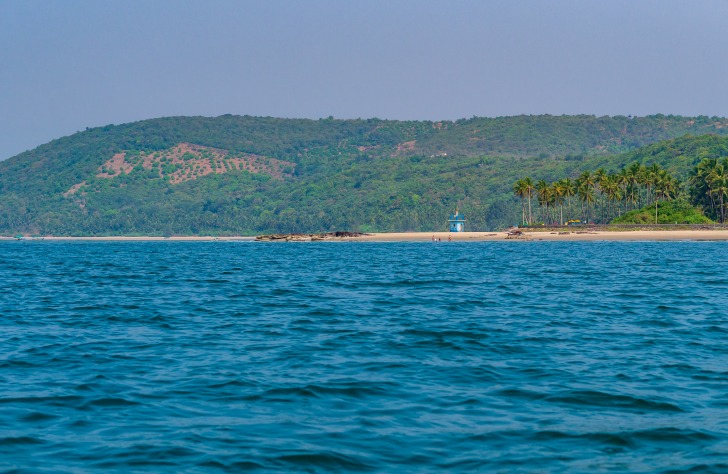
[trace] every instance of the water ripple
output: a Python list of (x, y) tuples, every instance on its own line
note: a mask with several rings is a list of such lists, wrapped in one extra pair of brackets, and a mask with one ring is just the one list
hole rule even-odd
[(728, 294), (724, 243), (495, 242), (460, 245), (345, 243), (282, 244), (149, 242), (67, 243), (39, 242), (0, 242), (0, 471), (63, 472), (113, 471), (198, 472), (276, 471), (291, 472), (626, 472), (725, 472), (728, 468), (728, 350), (726, 346)]

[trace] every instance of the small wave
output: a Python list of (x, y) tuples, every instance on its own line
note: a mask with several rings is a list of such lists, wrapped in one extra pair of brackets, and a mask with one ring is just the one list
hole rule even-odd
[(240, 472), (242, 471), (247, 472), (264, 470), (265, 466), (261, 464), (251, 461), (242, 461), (227, 463), (216, 460), (208, 460), (199, 463), (198, 466), (204, 468), (211, 468), (217, 470), (221, 470), (235, 472)]
[(58, 416), (39, 412), (34, 412), (24, 416), (19, 420), (31, 423), (52, 420), (58, 418)]
[(392, 389), (391, 384), (386, 384), (386, 386), (374, 386), (367, 384), (353, 384), (349, 385), (334, 386), (314, 385), (307, 385), (303, 387), (294, 387), (276, 388), (268, 390), (262, 393), (246, 397), (246, 399), (252, 400), (265, 399), (273, 401), (292, 401), (301, 398), (322, 398), (333, 397), (360, 398), (390, 394)]
[(92, 305), (76, 306), (71, 308), (71, 310), (76, 311), (96, 311), (101, 310), (112, 309), (112, 307), (108, 305), (102, 304), (98, 304), (96, 305)]
[(255, 384), (246, 381), (234, 380), (230, 380), (225, 382), (217, 383), (207, 386), (212, 389), (216, 389), (230, 387), (248, 387), (255, 386)]
[(491, 394), (499, 397), (510, 398), (533, 400), (537, 400), (545, 398), (547, 394), (532, 391), (514, 388), (510, 388), (506, 389), (502, 389), (491, 393)]
[(722, 280), (712, 280), (708, 279), (710, 280), (704, 280), (700, 281), (700, 283), (705, 285), (720, 286), (728, 286), (728, 280), (720, 279)]
[(728, 328), (723, 327), (714, 325), (708, 326), (710, 327), (705, 328), (705, 331), (713, 333), (719, 333), (723, 334), (728, 333)]
[(75, 396), (50, 396), (44, 397), (40, 396), (38, 397), (16, 397), (0, 398), (0, 404), (46, 404), (52, 406), (57, 406), (64, 407), (73, 406), (83, 402), (85, 397)]
[(200, 452), (189, 448), (177, 446), (171, 446), (173, 447), (148, 445), (144, 444), (131, 446), (127, 448), (114, 450), (108, 450), (104, 454), (104, 460), (94, 464), (94, 467), (107, 469), (114, 468), (124, 468), (150, 466), (181, 466), (201, 456)]
[(665, 402), (661, 402), (625, 395), (617, 395), (596, 391), (572, 391), (562, 395), (544, 397), (546, 401), (557, 403), (563, 403), (575, 405), (595, 406), (625, 410), (648, 411), (681, 412), (685, 411), (673, 404)]
[(82, 408), (93, 407), (119, 407), (140, 405), (140, 403), (122, 398), (112, 397), (103, 398), (92, 400), (86, 403)]
[(0, 369), (11, 368), (28, 368), (37, 367), (41, 364), (37, 364), (23, 360), (8, 360), (6, 361), (0, 362)]
[(635, 443), (630, 436), (620, 433), (593, 433), (575, 434), (552, 430), (537, 431), (532, 437), (532, 440), (540, 442), (544, 441), (563, 440), (586, 440), (609, 445), (627, 448), (631, 448), (635, 447)]
[(4, 446), (13, 445), (36, 445), (45, 443), (43, 440), (37, 438), (25, 436), (19, 437), (8, 437), (0, 438), (0, 445)]
[(711, 464), (701, 463), (696, 463), (682, 468), (674, 468), (663, 471), (666, 474), (694, 474), (698, 473), (703, 474), (725, 474), (728, 470), (728, 463), (722, 463)]
[(307, 452), (278, 456), (272, 460), (273, 463), (293, 470), (297, 470), (308, 467), (314, 467), (317, 469), (332, 469), (348, 471), (370, 471), (375, 470), (375, 466), (368, 463), (357, 457), (334, 452)]
[(631, 432), (630, 436), (637, 440), (642, 442), (675, 443), (676, 445), (700, 442), (717, 441), (719, 437), (704, 431), (700, 431), (689, 429), (684, 429), (672, 427), (660, 428)]

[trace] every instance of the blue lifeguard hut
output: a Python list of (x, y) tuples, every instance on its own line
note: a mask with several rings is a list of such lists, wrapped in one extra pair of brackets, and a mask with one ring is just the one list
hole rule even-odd
[(466, 219), (462, 214), (460, 214), (457, 208), (455, 213), (450, 215), (450, 218), (448, 219), (449, 227), (449, 232), (464, 232)]

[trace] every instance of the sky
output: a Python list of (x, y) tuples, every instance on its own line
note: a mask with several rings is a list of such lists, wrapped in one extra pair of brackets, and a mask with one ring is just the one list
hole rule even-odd
[(287, 0), (231, 1), (139, 0), (0, 0), (0, 160), (86, 128), (166, 116), (187, 115), (216, 116), (226, 114), (305, 118), (369, 118), (441, 120), (526, 114), (648, 115), (653, 114), (728, 116), (728, 0)]

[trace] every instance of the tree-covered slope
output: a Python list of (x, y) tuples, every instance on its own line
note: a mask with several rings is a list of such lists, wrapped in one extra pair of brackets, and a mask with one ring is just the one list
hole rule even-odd
[(466, 213), (473, 229), (493, 229), (519, 221), (519, 209), (511, 193), (512, 182), (526, 174), (548, 180), (604, 165), (622, 166), (626, 161), (653, 160), (682, 169), (700, 158), (694, 140), (705, 140), (711, 150), (725, 143), (721, 137), (682, 138), (634, 151), (636, 147), (689, 134), (728, 134), (728, 120), (712, 117), (691, 118), (659, 115), (650, 117), (532, 116), (469, 119), (452, 122), (361, 120), (307, 120), (228, 116), (216, 117), (172, 117), (86, 130), (54, 141), (0, 163), (0, 234), (21, 232), (63, 235), (140, 234), (156, 235), (326, 231), (343, 229), (373, 231), (442, 229), (446, 215), (457, 205)]

